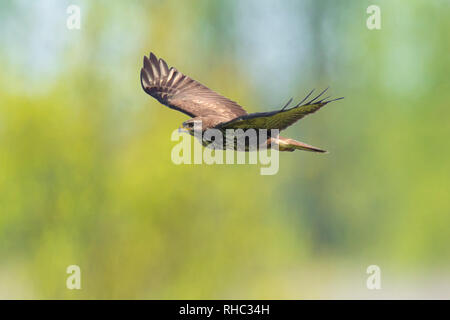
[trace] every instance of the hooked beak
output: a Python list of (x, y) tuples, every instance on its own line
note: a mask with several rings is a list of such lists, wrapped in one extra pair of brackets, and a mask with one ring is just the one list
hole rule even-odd
[(183, 127), (181, 125), (178, 129), (178, 133), (189, 133), (189, 131)]

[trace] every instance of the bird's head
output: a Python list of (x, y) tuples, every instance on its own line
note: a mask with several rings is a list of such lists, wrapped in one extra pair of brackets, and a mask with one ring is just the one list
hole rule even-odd
[(186, 131), (190, 134), (193, 135), (194, 133), (194, 131), (202, 131), (201, 121), (193, 119), (190, 119), (182, 123), (182, 127), (180, 127), (180, 130), (183, 130), (182, 129)]

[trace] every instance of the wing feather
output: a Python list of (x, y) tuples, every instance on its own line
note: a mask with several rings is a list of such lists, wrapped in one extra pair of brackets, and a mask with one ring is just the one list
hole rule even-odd
[(192, 117), (215, 115), (229, 120), (248, 114), (243, 108), (235, 102), (230, 100), (180, 72), (172, 66), (169, 70), (167, 63), (162, 59), (158, 60), (154, 54), (150, 53), (149, 57), (144, 57), (143, 64), (141, 71), (141, 84), (144, 91), (166, 106), (184, 113)]
[(315, 112), (327, 104), (331, 102), (343, 99), (343, 97), (330, 100), (326, 100), (329, 98), (318, 100), (326, 90), (325, 90), (317, 96), (309, 101), (302, 104), (312, 93), (311, 91), (308, 96), (295, 106), (286, 110), (286, 107), (291, 103), (292, 99), (280, 110), (269, 112), (254, 113), (242, 116), (219, 125), (218, 128), (225, 129), (231, 128), (234, 129), (276, 129), (281, 130), (285, 129), (307, 115)]

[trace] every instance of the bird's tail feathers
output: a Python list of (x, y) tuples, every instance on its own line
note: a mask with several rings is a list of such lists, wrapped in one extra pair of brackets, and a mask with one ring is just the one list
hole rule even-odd
[(279, 151), (289, 151), (291, 152), (297, 150), (301, 150), (313, 152), (325, 153), (328, 151), (309, 145), (304, 143), (293, 139), (281, 137), (278, 137), (275, 142), (278, 144)]

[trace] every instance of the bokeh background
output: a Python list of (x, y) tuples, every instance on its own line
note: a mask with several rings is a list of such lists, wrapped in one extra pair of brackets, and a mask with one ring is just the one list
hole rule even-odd
[[(26, 0), (0, 2), (0, 298), (85, 299), (211, 299), (450, 298), (450, 159), (449, 2), (444, 0), (388, 1), (260, 1), (89, 1)], [(330, 86), (332, 95), (346, 97), (288, 129), (285, 134), (331, 151), (326, 155), (298, 152), (281, 154), (279, 174), (262, 177), (256, 165), (174, 165), (171, 160), (171, 134), (186, 117), (159, 104), (143, 92), (138, 78), (143, 56), (152, 51), (185, 73), (245, 106), (250, 112), (267, 111), (280, 107), (292, 96), (299, 100), (311, 89)], [(66, 267), (73, 264), (81, 266), (82, 290), (66, 289)], [(373, 263), (381, 268), (381, 290), (366, 289), (366, 268)], [(381, 6), (382, 30), (368, 30), (366, 8), (372, 4)], [(67, 8), (71, 3), (81, 6), (81, 30), (66, 29)]]

